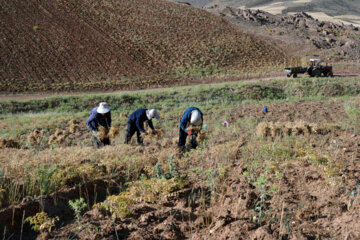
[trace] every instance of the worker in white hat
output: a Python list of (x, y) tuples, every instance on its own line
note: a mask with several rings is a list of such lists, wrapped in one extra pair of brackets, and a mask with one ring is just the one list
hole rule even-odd
[(181, 148), (185, 147), (187, 135), (191, 135), (192, 136), (191, 145), (192, 148), (196, 148), (197, 146), (196, 138), (198, 133), (192, 132), (186, 129), (190, 126), (202, 126), (203, 122), (203, 115), (199, 108), (194, 107), (190, 107), (185, 110), (185, 111), (180, 121), (179, 144), (177, 145)]
[(137, 142), (140, 146), (143, 142), (143, 140), (141, 137), (141, 133), (147, 134), (145, 130), (144, 129), (144, 122), (147, 122), (149, 127), (154, 133), (156, 132), (153, 126), (152, 120), (153, 118), (160, 119), (160, 115), (158, 113), (155, 109), (138, 109), (131, 114), (128, 119), (128, 125), (125, 138), (125, 144), (128, 144), (130, 141), (135, 132), (137, 133)]
[(87, 125), (90, 130), (91, 130), (93, 137), (94, 144), (97, 149), (102, 145), (110, 145), (110, 140), (108, 139), (109, 138), (100, 140), (97, 136), (97, 132), (99, 131), (99, 126), (105, 127), (104, 128), (108, 131), (111, 126), (111, 113), (110, 108), (106, 102), (101, 102), (98, 107), (93, 108), (90, 116), (87, 120)]

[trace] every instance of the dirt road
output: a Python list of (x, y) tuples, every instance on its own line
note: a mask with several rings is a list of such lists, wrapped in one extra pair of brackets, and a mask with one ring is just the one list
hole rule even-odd
[[(168, 88), (161, 87), (159, 88), (144, 89), (134, 90), (107, 91), (82, 92), (52, 92), (36, 93), (14, 94), (0, 94), (0, 101), (15, 100), (19, 100), (38, 99), (54, 97), (67, 96), (75, 96), (91, 94), (113, 94), (126, 93), (146, 91), (156, 91)], [(207, 84), (211, 85), (216, 84), (220, 82), (232, 82), (236, 81), (247, 82), (256, 82), (269, 80), (274, 79), (287, 79), (283, 74), (276, 74), (270, 77), (250, 77), (252, 76), (244, 77), (233, 76), (221, 77), (211, 77), (199, 79), (193, 79), (189, 81), (185, 81), (187, 82), (173, 87), (179, 87), (194, 86), (203, 84)], [(356, 77), (360, 78), (360, 74), (338, 74), (333, 77), (343, 78)]]

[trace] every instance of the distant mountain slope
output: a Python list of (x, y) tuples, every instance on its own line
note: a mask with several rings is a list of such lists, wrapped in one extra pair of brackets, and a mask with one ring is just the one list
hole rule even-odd
[(164, 0), (105, 0), (101, 1), (85, 0), (0, 0), (1, 5), (0, 14), (1, 23), (0, 42), (1, 51), (0, 56), (0, 92), (51, 91), (109, 89), (143, 88), (154, 84), (161, 85), (161, 79), (167, 78), (171, 82), (172, 76), (198, 74), (210, 74), (220, 71), (234, 70), (251, 71), (260, 66), (271, 66), (283, 63), (285, 55), (267, 43), (241, 32), (230, 23), (221, 18), (202, 10)]
[(227, 6), (235, 8), (242, 7), (258, 9), (266, 11), (275, 14), (297, 12), (305, 11), (320, 20), (324, 20), (337, 22), (341, 21), (347, 24), (352, 24), (360, 26), (360, 0), (295, 0), (291, 1), (281, 0), (189, 0), (188, 2), (195, 6), (202, 8), (203, 7), (207, 8), (216, 5), (223, 7)]

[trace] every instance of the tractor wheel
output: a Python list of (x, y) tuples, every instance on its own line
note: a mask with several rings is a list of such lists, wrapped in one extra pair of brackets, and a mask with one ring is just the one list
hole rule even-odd
[(297, 74), (293, 74), (293, 78), (296, 78), (297, 76)]
[(321, 73), (320, 69), (316, 69), (312, 71), (312, 76), (319, 77), (321, 77)]
[(327, 76), (332, 77), (334, 76), (333, 73), (334, 72), (329, 72), (327, 75)]
[(290, 75), (292, 74), (289, 75), (288, 73), (287, 76), (288, 77), (292, 76)]

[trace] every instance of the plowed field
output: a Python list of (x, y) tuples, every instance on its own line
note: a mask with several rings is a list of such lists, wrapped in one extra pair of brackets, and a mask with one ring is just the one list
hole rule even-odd
[(260, 71), (257, 67), (271, 69), (284, 63), (285, 55), (270, 44), (243, 33), (221, 18), (201, 10), (163, 0), (125, 0), (113, 1), (69, 0), (9, 1), (1, 0), (0, 17), (1, 21), (0, 44), (1, 48), (0, 59), (0, 92), (7, 93), (18, 92), (111, 90), (118, 89), (132, 89), (159, 86), (171, 86), (185, 77), (209, 75), (232, 71), (249, 72)]

